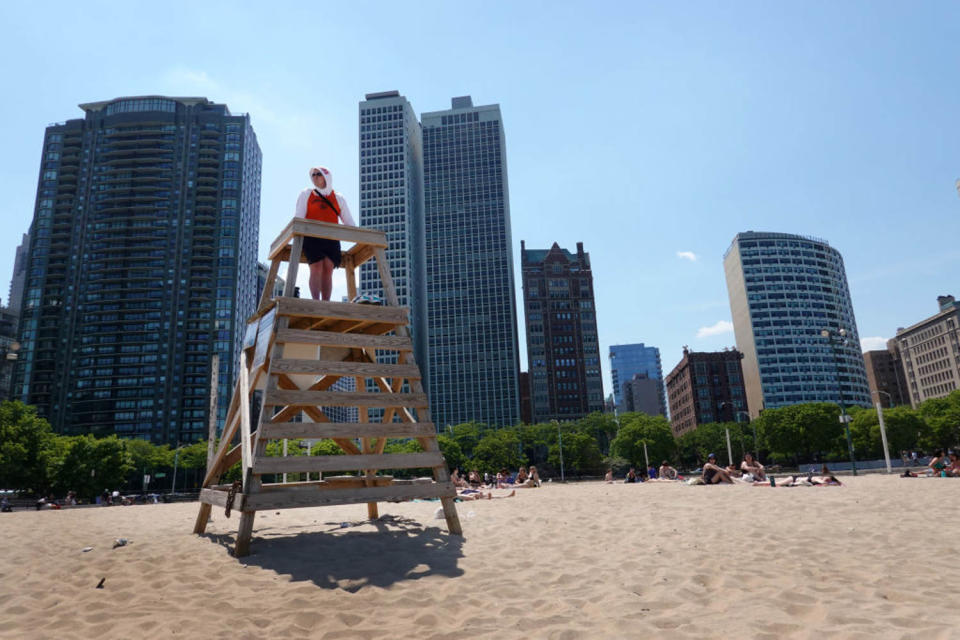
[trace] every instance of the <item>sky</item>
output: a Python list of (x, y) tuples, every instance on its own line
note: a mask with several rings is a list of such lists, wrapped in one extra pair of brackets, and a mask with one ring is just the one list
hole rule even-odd
[[(843, 254), (862, 346), (877, 349), (900, 328), (935, 314), (938, 294), (960, 295), (960, 143), (960, 2), (536, 2), (246, 2), (98, 2), (0, 3), (0, 72), (6, 98), (0, 101), (3, 152), (0, 156), (0, 284), (4, 304), (16, 246), (32, 220), (44, 127), (83, 115), (77, 104), (133, 95), (203, 96), (250, 115), (263, 152), (259, 254), (263, 260), (270, 243), (288, 221), (310, 165), (330, 166), (336, 188), (358, 212), (358, 104), (368, 92), (399, 90), (419, 113), (447, 109), (453, 96), (471, 95), (475, 104), (500, 104), (505, 126), (514, 260), (519, 278), (520, 240), (529, 248), (584, 245), (592, 260), (605, 391), (610, 393), (608, 346), (638, 342), (659, 347), (666, 373), (682, 358), (682, 347), (712, 351), (735, 344), (721, 258), (737, 232), (749, 230), (793, 233), (825, 239)], [(519, 326), (522, 368), (526, 362), (522, 314)], [(340, 274), (334, 296), (345, 290)]]

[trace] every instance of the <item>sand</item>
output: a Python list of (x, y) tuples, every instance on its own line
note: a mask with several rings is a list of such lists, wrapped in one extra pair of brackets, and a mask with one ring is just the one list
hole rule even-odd
[[(366, 523), (364, 505), (258, 513), (251, 556), (238, 560), (230, 552), (239, 518), (215, 507), (207, 536), (191, 535), (197, 503), (0, 513), (0, 638), (549, 638), (657, 637), (672, 638), (954, 638), (960, 636), (960, 573), (957, 569), (960, 523), (957, 509), (960, 480), (873, 476), (852, 479), (843, 488), (693, 487), (676, 484), (549, 484), (509, 499), (458, 504), (465, 537), (449, 537), (431, 502), (381, 505), (381, 521)], [(130, 541), (125, 547), (111, 548), (120, 536)]]

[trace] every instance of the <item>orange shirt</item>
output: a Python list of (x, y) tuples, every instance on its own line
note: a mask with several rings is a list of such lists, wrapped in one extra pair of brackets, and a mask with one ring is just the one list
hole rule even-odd
[(331, 191), (330, 195), (326, 196), (326, 200), (330, 202), (333, 206), (328, 205), (326, 201), (315, 192), (317, 191), (312, 191), (308, 200), (305, 218), (308, 219), (336, 224), (339, 220), (339, 204), (335, 192)]

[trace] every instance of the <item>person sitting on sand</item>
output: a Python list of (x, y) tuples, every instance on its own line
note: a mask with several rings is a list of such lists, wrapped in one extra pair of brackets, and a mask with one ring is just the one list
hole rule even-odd
[(541, 483), (536, 466), (530, 466), (527, 478), (523, 483), (515, 483), (515, 488), (535, 488), (540, 487)]
[(746, 474), (749, 473), (757, 481), (765, 481), (766, 479), (764, 471), (764, 466), (757, 460), (753, 457), (752, 453), (748, 452), (744, 454), (744, 458), (740, 466), (742, 472)]
[(948, 453), (949, 465), (944, 470), (948, 477), (960, 477), (960, 459), (958, 459), (958, 454), (954, 453)]
[(450, 478), (455, 487), (459, 489), (464, 489), (469, 486), (467, 482), (459, 475), (459, 469), (455, 469), (450, 473)]
[(608, 469), (605, 475), (604, 481), (608, 484), (614, 483), (613, 482), (613, 473), (612, 469)]
[(514, 480), (514, 486), (519, 486), (527, 481), (528, 477), (527, 470), (523, 467), (519, 467), (518, 471)]
[(670, 465), (667, 460), (662, 461), (662, 462), (658, 472), (660, 479), (665, 480), (676, 480), (678, 476), (677, 470)]
[(483, 479), (478, 470), (475, 469), (470, 471), (467, 480), (471, 488), (478, 489), (483, 486)]
[(928, 474), (933, 475), (940, 475), (941, 472), (945, 470), (947, 463), (942, 449), (938, 449), (928, 464), (929, 469)]
[(631, 467), (628, 472), (625, 478), (624, 483), (637, 483), (642, 481), (636, 472), (635, 468)]
[(702, 472), (702, 477), (704, 484), (715, 484), (724, 483), (733, 484), (733, 480), (727, 471), (716, 464), (718, 458), (712, 453), (708, 455), (708, 461), (704, 464)]

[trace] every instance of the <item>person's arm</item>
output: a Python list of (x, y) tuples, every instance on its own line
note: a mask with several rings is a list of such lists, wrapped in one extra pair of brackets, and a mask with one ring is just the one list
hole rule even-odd
[(295, 208), (295, 217), (300, 218), (305, 218), (306, 216), (307, 203), (309, 198), (310, 190), (306, 189), (299, 194)]
[(337, 198), (340, 209), (340, 214), (343, 224), (347, 226), (357, 226), (352, 216), (348, 205), (345, 198), (337, 194)]

